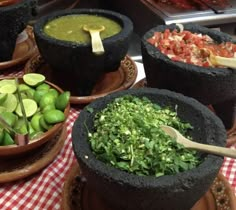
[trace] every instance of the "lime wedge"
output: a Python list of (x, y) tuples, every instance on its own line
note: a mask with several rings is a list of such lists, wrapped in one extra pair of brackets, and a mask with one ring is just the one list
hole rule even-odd
[[(26, 98), (27, 99), (23, 99), (22, 102), (25, 110), (26, 116), (26, 117), (30, 117), (34, 115), (37, 111), (38, 107), (36, 102), (34, 100)], [(20, 104), (18, 104), (15, 111), (18, 115), (18, 116), (22, 117), (23, 116)]]
[(13, 79), (2, 79), (4, 80), (0, 80), (0, 87), (5, 86), (3, 85), (10, 84), (15, 85), (15, 80)]
[(6, 108), (6, 111), (11, 112), (13, 112), (15, 110), (18, 103), (17, 104), (17, 99), (15, 95), (11, 93), (9, 93), (6, 100), (3, 102), (2, 106)]
[(15, 93), (16, 89), (16, 85), (12, 84), (6, 84), (0, 87), (0, 93)]
[(24, 118), (18, 118), (18, 119), (15, 124), (14, 127), (15, 130), (19, 130), (25, 123)]
[(49, 90), (50, 89), (50, 85), (46, 83), (45, 83), (38, 85), (36, 88), (36, 90)]
[(8, 124), (9, 125), (12, 127), (14, 127), (15, 124), (17, 120), (17, 115), (16, 115), (11, 112), (2, 112), (0, 115)]
[(30, 89), (31, 89), (31, 87), (25, 84), (19, 84), (19, 90), (20, 92), (23, 91)]
[(36, 131), (32, 133), (30, 133), (30, 139), (33, 140), (38, 138), (44, 134), (44, 132), (42, 131)]
[(48, 124), (45, 120), (43, 116), (42, 116), (39, 121), (41, 127), (42, 126), (45, 130), (49, 130), (52, 126), (53, 125)]
[(9, 133), (5, 131), (4, 130), (3, 144), (4, 146), (9, 145), (11, 145), (15, 144), (14, 140), (13, 139)]
[(55, 94), (52, 92), (47, 92), (46, 94), (42, 96), (39, 102), (39, 105), (41, 109), (42, 109), (49, 104), (55, 104), (55, 99), (56, 101)]
[(42, 96), (46, 94), (48, 91), (49, 90), (41, 89), (40, 90), (36, 90), (34, 93), (33, 99), (38, 103), (39, 103), (40, 99), (41, 101)]
[(6, 107), (0, 106), (0, 113), (5, 112), (7, 110)]
[(57, 109), (64, 111), (64, 110), (68, 104), (69, 102), (70, 96), (70, 92), (68, 91), (64, 91), (66, 92), (61, 93), (57, 98), (55, 102), (55, 105)]
[(40, 124), (39, 121), (42, 116), (42, 114), (40, 113), (38, 113), (34, 115), (31, 120), (30, 123), (33, 129), (38, 132), (41, 131), (43, 131), (43, 129)]
[(45, 76), (41, 74), (35, 73), (28, 73), (30, 74), (25, 74), (23, 77), (24, 82), (28, 85), (31, 86), (36, 86), (44, 82), (45, 80)]
[(0, 103), (1, 105), (4, 101), (5, 103), (5, 99), (6, 100), (8, 95), (6, 94), (8, 93), (0, 93)]
[(44, 112), (43, 115), (45, 122), (49, 124), (55, 124), (61, 122), (63, 122), (65, 120), (65, 116), (63, 112), (59, 110), (53, 109), (55, 110), (49, 110)]

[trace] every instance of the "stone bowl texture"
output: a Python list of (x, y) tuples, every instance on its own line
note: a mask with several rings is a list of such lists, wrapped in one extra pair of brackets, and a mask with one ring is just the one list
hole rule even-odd
[[(163, 54), (155, 47), (147, 42), (148, 38), (152, 37), (154, 32), (162, 32), (168, 28), (172, 31), (179, 28), (174, 24), (166, 26), (162, 25), (152, 28), (143, 35), (141, 43), (141, 50), (148, 88), (149, 87), (172, 90), (194, 98), (198, 100), (205, 105), (213, 105), (217, 114), (223, 121), (226, 128), (230, 128), (233, 124), (235, 116), (236, 88), (236, 74), (235, 70), (228, 68), (222, 68), (202, 67), (182, 62), (177, 62), (173, 61)], [(184, 24), (184, 29), (196, 33), (207, 34), (218, 43), (227, 42), (236, 42), (230, 35), (195, 24)]]
[[(89, 95), (99, 78), (107, 72), (116, 71), (120, 65), (121, 60), (124, 58), (128, 50), (130, 38), (133, 31), (133, 24), (129, 18), (121, 14), (109, 10), (93, 9), (72, 9), (52, 13), (39, 19), (35, 24), (34, 28), (35, 38), (41, 55), (50, 66), (55, 73), (57, 84), (65, 89), (70, 90), (73, 95)], [(87, 44), (83, 44), (55, 39), (45, 34), (43, 28), (48, 22), (56, 18), (67, 15), (73, 15), (76, 14), (85, 14), (103, 16), (115, 21), (122, 26), (121, 32), (113, 36), (104, 39), (103, 42), (105, 52), (101, 55), (97, 55), (93, 53), (91, 43)]]
[(91, 149), (88, 139), (88, 132), (94, 132), (94, 127), (93, 120), (96, 113), (105, 108), (107, 104), (114, 100), (117, 97), (129, 94), (139, 97), (145, 96), (150, 99), (153, 103), (157, 103), (163, 107), (167, 106), (173, 109), (177, 104), (179, 117), (186, 122), (188, 122), (195, 128), (188, 134), (202, 143), (224, 146), (226, 138), (226, 131), (220, 119), (207, 108), (196, 100), (168, 90), (161, 90), (153, 88), (140, 88), (127, 90), (114, 93), (97, 100), (87, 106), (95, 110), (91, 113), (86, 108), (82, 110), (73, 127), (72, 132), (72, 137), (73, 149), (83, 175), (86, 180), (86, 185), (97, 194), (101, 196), (111, 209), (120, 210), (157, 210), (189, 210), (204, 194), (208, 190), (218, 173), (223, 161), (223, 157), (214, 155), (201, 153), (203, 161), (199, 166), (191, 170), (173, 175), (168, 175), (159, 177), (149, 176), (140, 176), (125, 172), (108, 165), (96, 159)]
[(1, 30), (0, 37), (0, 62), (7, 61), (11, 60), (15, 47), (16, 41), (18, 34), (22, 32), (26, 27), (27, 23), (31, 20), (31, 18), (37, 14), (36, 10), (37, 8), (37, 0), (22, 0), (18, 3), (16, 3), (8, 6), (0, 7), (0, 26)]

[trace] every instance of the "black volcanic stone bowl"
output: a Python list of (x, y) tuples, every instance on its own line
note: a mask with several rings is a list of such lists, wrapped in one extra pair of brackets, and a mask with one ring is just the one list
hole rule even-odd
[(27, 24), (32, 17), (36, 15), (37, 4), (37, 0), (23, 0), (18, 3), (14, 4), (8, 6), (0, 7), (0, 31), (1, 29), (0, 36), (0, 62), (8, 61), (12, 59), (12, 57), (15, 47), (16, 41), (18, 34), (22, 32), (26, 27)]
[[(34, 27), (35, 38), (40, 52), (45, 61), (50, 65), (54, 74), (56, 83), (63, 88), (71, 91), (73, 95), (90, 95), (91, 92), (94, 86), (101, 76), (107, 72), (116, 71), (120, 65), (121, 60), (125, 57), (128, 50), (130, 38), (133, 31), (133, 24), (129, 18), (121, 14), (112, 11), (97, 9), (75, 9), (71, 10), (66, 10), (52, 13), (39, 19), (36, 23)], [(101, 55), (95, 55), (92, 51), (91, 44), (78, 44), (73, 42), (58, 40), (46, 35), (43, 30), (44, 26), (50, 21), (56, 18), (67, 15), (71, 15), (72, 14), (86, 14), (102, 16), (106, 17), (119, 23), (122, 27), (121, 32), (111, 37), (104, 39), (103, 42), (105, 53)]]
[(87, 180), (86, 184), (92, 191), (101, 196), (104, 201), (114, 210), (189, 210), (204, 194), (208, 190), (214, 179), (217, 175), (223, 161), (223, 157), (207, 154), (202, 154), (203, 162), (197, 168), (174, 175), (162, 176), (158, 178), (151, 176), (139, 176), (125, 172), (107, 165), (96, 159), (91, 150), (88, 138), (88, 132), (94, 131), (93, 119), (95, 114), (106, 107), (106, 105), (116, 98), (127, 94), (131, 94), (140, 97), (144, 96), (150, 99), (153, 103), (157, 103), (162, 106), (168, 106), (174, 109), (177, 104), (178, 108), (178, 114), (181, 119), (189, 123), (195, 128), (190, 134), (194, 139), (198, 139), (199, 142), (221, 146), (225, 146), (226, 132), (221, 120), (206, 107), (194, 99), (166, 90), (161, 90), (153, 88), (143, 88), (139, 89), (127, 90), (111, 94), (95, 101), (87, 106), (93, 109), (92, 113), (83, 108), (73, 127), (72, 136), (73, 149), (83, 175)]
[[(145, 33), (142, 39), (141, 45), (143, 61), (146, 77), (148, 87), (151, 87), (163, 89), (167, 89), (182, 93), (187, 96), (193, 97), (206, 105), (213, 105), (217, 114), (223, 121), (226, 128), (230, 128), (234, 122), (235, 116), (236, 88), (236, 71), (229, 68), (213, 68), (211, 67), (207, 68), (181, 62), (175, 62), (171, 60), (165, 55), (160, 52), (157, 48), (147, 42), (147, 39), (153, 36), (153, 33), (157, 31), (162, 32), (169, 27), (170, 30), (179, 29), (175, 24), (172, 24), (167, 26), (161, 25), (151, 29)], [(228, 41), (236, 43), (231, 36), (221, 32), (203, 27), (195, 24), (186, 24), (183, 28), (189, 31), (198, 33), (207, 34), (217, 42), (220, 43)]]

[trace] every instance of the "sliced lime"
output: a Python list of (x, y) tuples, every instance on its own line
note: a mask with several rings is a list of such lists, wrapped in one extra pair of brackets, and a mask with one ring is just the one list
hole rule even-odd
[(41, 126), (46, 130), (49, 130), (52, 126), (52, 125), (47, 123), (44, 118), (43, 116), (42, 116), (39, 121)]
[(29, 90), (25, 90), (24, 92), (28, 98), (33, 99), (34, 97), (35, 90), (33, 89), (27, 89)]
[(15, 131), (16, 130), (17, 130), (21, 128), (25, 123), (24, 118), (20, 117), (20, 119), (19, 117), (14, 126)]
[(29, 74), (25, 74), (23, 77), (24, 82), (28, 85), (32, 86), (36, 86), (40, 84), (45, 81), (45, 76), (41, 74), (35, 73), (27, 73)]
[(30, 133), (30, 140), (36, 139), (43, 135), (45, 133), (42, 131), (37, 131), (39, 132), (36, 131), (32, 133)]
[(56, 109), (55, 105), (56, 104), (52, 103), (50, 104), (49, 104), (43, 107), (42, 112), (43, 113), (46, 111)]
[(16, 92), (16, 88), (17, 89), (15, 84), (7, 84), (0, 87), (0, 93), (15, 93)]
[(61, 93), (57, 98), (55, 102), (55, 105), (57, 109), (64, 111), (64, 110), (68, 104), (69, 102), (70, 96), (70, 92), (68, 91), (64, 91), (66, 92)]
[(6, 100), (8, 95), (6, 94), (8, 93), (0, 93), (0, 103), (1, 105), (4, 101), (5, 103), (5, 99)]
[(63, 112), (59, 110), (53, 109), (55, 110), (49, 110), (43, 113), (43, 116), (46, 122), (46, 123), (51, 124), (60, 123), (58, 122), (63, 122), (65, 120), (65, 116)]
[(11, 112), (2, 112), (0, 115), (8, 124), (9, 125), (12, 127), (14, 127), (15, 124), (18, 118), (16, 115)]
[(48, 91), (47, 89), (38, 89), (40, 90), (36, 90), (34, 93), (33, 99), (38, 103), (39, 103), (40, 99), (41, 101), (42, 96), (46, 94)]
[(30, 89), (33, 89), (31, 87), (25, 84), (19, 84), (19, 90), (20, 92), (23, 91)]
[[(26, 117), (30, 117), (34, 115), (37, 111), (38, 107), (36, 102), (34, 100), (26, 98), (27, 99), (23, 99), (22, 102), (25, 110), (26, 116)], [(18, 115), (18, 116), (22, 117), (23, 116), (20, 104), (18, 104), (15, 111)]]
[(14, 140), (13, 139), (9, 133), (5, 131), (4, 130), (3, 144), (4, 146), (9, 145), (11, 145), (15, 144)]
[(45, 83), (38, 85), (36, 88), (36, 90), (49, 90), (50, 89), (50, 85), (46, 83)]
[(52, 96), (53, 94), (56, 99), (59, 95), (58, 91), (56, 89), (50, 88), (48, 92), (52, 94)]
[(7, 110), (6, 107), (0, 106), (0, 113), (5, 112)]
[(6, 100), (3, 102), (2, 106), (6, 108), (6, 111), (11, 112), (13, 112), (16, 108), (18, 103), (17, 100), (16, 96), (13, 94), (9, 93)]
[(47, 93), (41, 97), (39, 104), (40, 108), (42, 109), (49, 104), (55, 104), (55, 101), (56, 99), (53, 92), (49, 92)]
[(18, 130), (17, 128), (18, 133), (26, 135), (24, 134), (27, 134), (27, 128), (26, 124), (23, 124)]
[(15, 80), (13, 79), (2, 79), (4, 80), (0, 80), (0, 87), (4, 86), (5, 85), (10, 84), (15, 85)]
[(39, 122), (39, 121), (42, 116), (42, 114), (40, 113), (38, 113), (34, 115), (31, 120), (30, 123), (32, 127), (36, 132), (43, 131), (43, 126), (42, 128)]

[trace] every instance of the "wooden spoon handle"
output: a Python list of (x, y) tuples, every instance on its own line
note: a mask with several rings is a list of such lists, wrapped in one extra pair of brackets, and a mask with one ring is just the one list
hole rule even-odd
[(195, 142), (192, 142), (185, 146), (189, 148), (195, 149), (209, 153), (210, 153), (223, 156), (227, 157), (236, 158), (236, 150), (228, 148), (221, 147), (212, 145), (208, 145)]
[(92, 46), (92, 51), (96, 54), (102, 54), (104, 53), (104, 49), (100, 35), (100, 32), (96, 30), (90, 30), (89, 33), (90, 31)]
[(218, 56), (214, 56), (214, 59), (217, 64), (220, 65), (232, 68), (235, 68), (236, 70), (236, 58), (230, 58)]

